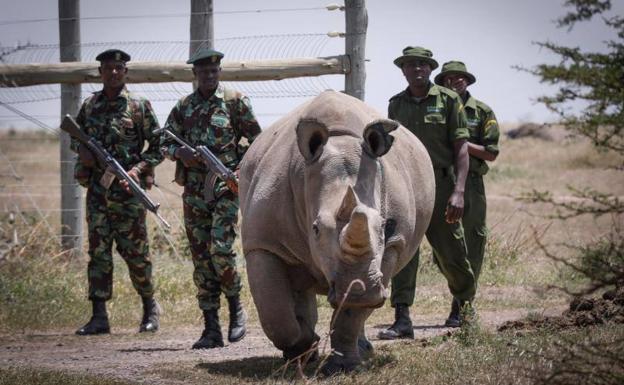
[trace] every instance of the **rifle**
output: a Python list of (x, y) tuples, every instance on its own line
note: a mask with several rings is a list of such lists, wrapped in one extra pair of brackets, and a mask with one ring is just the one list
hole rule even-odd
[(236, 175), (220, 161), (220, 159), (216, 156), (204, 145), (200, 145), (195, 148), (176, 135), (168, 129), (163, 127), (154, 131), (157, 134), (163, 132), (180, 144), (193, 152), (194, 156), (199, 158), (204, 165), (212, 172), (221, 178), (225, 182), (227, 186), (234, 194), (238, 194), (238, 181)]
[(134, 196), (138, 198), (145, 208), (153, 213), (168, 229), (172, 226), (158, 213), (159, 203), (153, 202), (147, 194), (133, 178), (128, 175), (128, 174), (115, 158), (94, 139), (82, 131), (76, 121), (70, 115), (66, 115), (61, 124), (61, 129), (66, 132), (72, 137), (88, 148), (94, 155), (100, 165), (104, 169), (109, 170), (120, 180), (125, 180)]

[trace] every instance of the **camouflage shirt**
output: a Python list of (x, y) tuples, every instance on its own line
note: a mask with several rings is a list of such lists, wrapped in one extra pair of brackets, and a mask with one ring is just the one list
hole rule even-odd
[(459, 95), (452, 90), (430, 83), (428, 94), (420, 100), (411, 96), (408, 88), (390, 99), (388, 110), (388, 117), (399, 122), (413, 133), (424, 143), (435, 169), (448, 168), (454, 165), (454, 141), (469, 138), (469, 133), (467, 128), (466, 117)]
[[(220, 84), (214, 94), (205, 99), (198, 90), (179, 100), (172, 110), (166, 122), (166, 127), (192, 146), (204, 145), (224, 163), (230, 169), (236, 169), (251, 142), (260, 134), (261, 130), (253, 112), (249, 99), (235, 90), (229, 89)], [(174, 159), (175, 151), (181, 146), (176, 142), (163, 134), (161, 143), (168, 158)], [(204, 166), (189, 168), (186, 173), (186, 182), (203, 179), (208, 170)], [(247, 146), (240, 142), (243, 137), (247, 139)]]
[[(499, 154), (498, 142), (500, 133), (495, 114), (489, 106), (471, 96), (468, 92), (468, 98), (465, 104), (465, 109), (470, 136), (469, 142), (484, 146), (485, 150), (494, 154)], [(486, 162), (482, 159), (470, 155), (470, 164), (469, 171), (477, 173), (481, 175), (485, 175), (489, 168)]]
[[(162, 161), (163, 157), (159, 150), (160, 136), (152, 133), (159, 127), (157, 118), (148, 100), (131, 93), (124, 87), (114, 100), (109, 100), (102, 91), (96, 92), (84, 101), (78, 114), (76, 121), (84, 132), (98, 142), (127, 170), (137, 166), (144, 174), (153, 172), (153, 168)], [(71, 149), (77, 153), (79, 144), (76, 140), (72, 139)], [(92, 175), (91, 180), (98, 180), (103, 170), (99, 170)], [(143, 151), (145, 140), (150, 145)], [(79, 161), (76, 167), (81, 167)]]

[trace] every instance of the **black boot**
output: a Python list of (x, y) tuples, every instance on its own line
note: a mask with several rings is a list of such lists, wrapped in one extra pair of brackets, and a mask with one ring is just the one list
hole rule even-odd
[(395, 311), (395, 321), (391, 327), (378, 333), (378, 338), (388, 340), (408, 338), (414, 339), (414, 333), (411, 319), (409, 313), (409, 306), (404, 304), (396, 304)]
[(245, 336), (246, 332), (246, 314), (243, 308), (238, 295), (231, 297), (227, 297), (229, 309), (229, 317), (228, 340), (230, 342), (237, 342), (241, 340)]
[(445, 323), (445, 327), (457, 328), (461, 326), (461, 304), (459, 300), (455, 298), (453, 298), (451, 306), (451, 310), (449, 315)]
[(460, 327), (464, 324), (469, 323), (475, 320), (476, 316), (476, 312), (472, 305), (471, 301), (467, 301), (463, 300), (453, 299), (451, 310), (448, 318), (445, 322), (445, 326), (455, 328)]
[(106, 302), (103, 300), (92, 300), (92, 312), (93, 314), (89, 322), (75, 332), (78, 335), (89, 335), (106, 334), (110, 333), (110, 328), (106, 308)]
[(204, 310), (203, 312), (205, 328), (199, 340), (193, 344), (192, 349), (209, 349), (224, 346), (221, 330), (219, 323), (218, 312), (217, 308), (212, 310)]
[(159, 316), (162, 312), (160, 305), (151, 297), (142, 297), (143, 307), (143, 316), (140, 327), (139, 332), (156, 332), (159, 328)]

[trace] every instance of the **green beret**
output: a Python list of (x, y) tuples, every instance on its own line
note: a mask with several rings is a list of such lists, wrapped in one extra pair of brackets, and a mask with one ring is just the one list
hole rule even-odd
[(458, 74), (466, 76), (468, 79), (468, 85), (472, 84), (476, 82), (475, 76), (468, 72), (466, 67), (464, 63), (460, 61), (450, 61), (445, 63), (442, 67), (441, 72), (435, 77), (434, 82), (439, 85), (443, 85), (444, 76), (451, 74)]
[(197, 62), (219, 63), (224, 56), (224, 54), (220, 52), (210, 48), (205, 47), (201, 47), (196, 50), (194, 54), (187, 60), (186, 64), (201, 64)]
[(420, 59), (425, 61), (430, 64), (432, 70), (438, 67), (437, 61), (432, 58), (432, 52), (426, 48), (409, 46), (402, 50), (403, 55), (399, 57), (394, 60), (394, 64), (400, 68), (401, 68), (404, 62), (411, 59)]
[(96, 56), (96, 60), (102, 62), (102, 61), (111, 60), (126, 62), (130, 61), (131, 58), (130, 55), (123, 51), (118, 49), (110, 49), (100, 53)]

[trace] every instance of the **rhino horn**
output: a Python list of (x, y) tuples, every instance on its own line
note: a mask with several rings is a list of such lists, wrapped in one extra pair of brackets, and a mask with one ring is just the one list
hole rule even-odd
[(365, 212), (355, 209), (352, 214), (349, 222), (342, 231), (341, 238), (341, 248), (347, 253), (351, 255), (358, 256), (364, 255), (366, 253), (371, 250), (370, 239), (370, 235), (367, 215)]
[(379, 157), (385, 155), (390, 149), (395, 138), (388, 133), (393, 131), (398, 127), (398, 123), (392, 120), (386, 119), (378, 119), (368, 124), (365, 128), (363, 134), (364, 143), (363, 144), (365, 150), (373, 157)]
[(306, 161), (307, 162), (313, 162), (320, 156), (327, 141), (329, 136), (328, 128), (322, 123), (314, 119), (302, 119), (296, 127), (297, 141), (298, 147), (300, 152)]
[(357, 205), (358, 205), (359, 201), (352, 186), (349, 185), (346, 192), (337, 215), (338, 220), (347, 221), (351, 218), (351, 214)]

